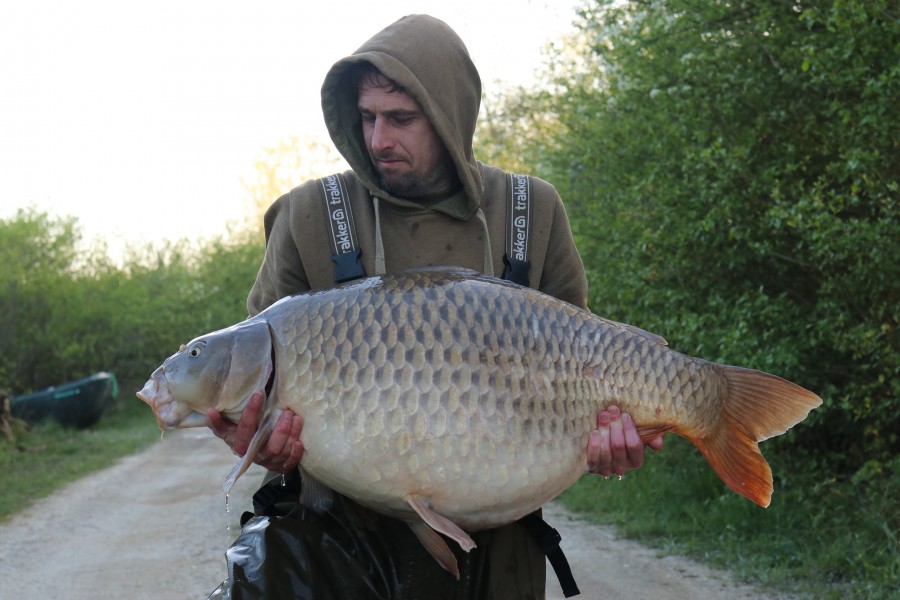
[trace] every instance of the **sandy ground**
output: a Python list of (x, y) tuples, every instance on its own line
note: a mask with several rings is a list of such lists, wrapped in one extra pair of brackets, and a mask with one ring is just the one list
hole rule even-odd
[[(124, 458), (115, 466), (70, 485), (51, 498), (43, 500), (0, 528), (0, 600), (56, 599), (75, 600), (130, 599), (204, 599), (225, 576), (224, 551), (239, 533), (238, 516), (250, 507), (250, 498), (263, 473), (257, 466), (241, 478), (230, 495), (228, 512), (221, 484), (235, 460), (221, 442), (204, 429), (174, 432), (141, 454)], [(546, 519), (563, 534), (563, 546), (583, 594), (578, 598), (681, 600), (774, 598), (731, 583), (727, 573), (713, 571), (685, 559), (660, 556), (657, 552), (618, 538), (613, 530), (583, 523), (555, 504), (545, 509)], [(563, 598), (551, 569), (548, 575), (548, 598), (554, 600)]]

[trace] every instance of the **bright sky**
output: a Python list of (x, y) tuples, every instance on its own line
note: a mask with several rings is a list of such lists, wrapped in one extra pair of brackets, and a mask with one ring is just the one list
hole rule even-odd
[(112, 251), (127, 241), (204, 236), (224, 231), (225, 223), (242, 217), (249, 196), (241, 181), (253, 175), (253, 164), (263, 150), (291, 136), (328, 137), (321, 118), (318, 89), (329, 67), (388, 24), (408, 13), (425, 12), (447, 21), (465, 41), (488, 90), (495, 81), (528, 85), (535, 68), (543, 62), (542, 48), (571, 29), (577, 0), (311, 0), (156, 0), (149, 2), (114, 0), (27, 0), (0, 4), (0, 218), (8, 218), (18, 207), (35, 206), (54, 215), (76, 215), (87, 236), (108, 235)]

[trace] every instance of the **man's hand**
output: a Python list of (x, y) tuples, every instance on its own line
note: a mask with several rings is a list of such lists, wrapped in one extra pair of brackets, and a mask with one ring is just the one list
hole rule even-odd
[[(637, 432), (636, 425), (629, 414), (621, 412), (617, 406), (612, 405), (597, 414), (597, 428), (591, 432), (588, 445), (588, 467), (590, 472), (608, 477), (612, 475), (623, 476), (629, 469), (638, 468), (644, 463), (644, 444)], [(663, 439), (661, 434), (646, 444), (656, 452), (663, 447)]]
[[(280, 416), (275, 428), (265, 446), (254, 458), (254, 462), (271, 471), (286, 473), (297, 467), (303, 452), (303, 446), (299, 439), (303, 424), (303, 418), (286, 409)], [(242, 456), (247, 452), (251, 439), (256, 432), (259, 415), (265, 400), (263, 392), (255, 392), (251, 396), (238, 424), (225, 419), (216, 409), (208, 409), (207, 426), (233, 450), (238, 456)]]

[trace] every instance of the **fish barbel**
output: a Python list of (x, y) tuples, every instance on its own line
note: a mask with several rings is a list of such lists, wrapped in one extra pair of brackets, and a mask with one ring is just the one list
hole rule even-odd
[(631, 415), (645, 441), (668, 430), (690, 439), (729, 488), (763, 506), (770, 504), (773, 474), (758, 448), (758, 442), (787, 431), (822, 402), (815, 394), (771, 374), (704, 361), (671, 350), (663, 338), (630, 325), (611, 321), (537, 291), (459, 268), (406, 271), (367, 279), (335, 288), (285, 298), (248, 320), (192, 340), (156, 370), (138, 396), (152, 407), (162, 429), (203, 425), (207, 408), (214, 407), (236, 421), (253, 391), (267, 390), (264, 414), (251, 447), (226, 480), (226, 492), (267, 440), (282, 409), (289, 409), (302, 416), (304, 495), (330, 488), (374, 510), (407, 521), (420, 540), (444, 567), (458, 575), (455, 560), (437, 530), (469, 550), (475, 545), (466, 532), (495, 527), (529, 514), (562, 492), (586, 472), (588, 439), (598, 412), (613, 403)]

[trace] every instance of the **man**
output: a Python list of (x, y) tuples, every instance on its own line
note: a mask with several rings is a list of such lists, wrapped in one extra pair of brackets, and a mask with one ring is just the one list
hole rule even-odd
[[(432, 265), (454, 265), (521, 279), (523, 283), (583, 308), (587, 305), (587, 280), (560, 197), (550, 184), (533, 178), (527, 260), (513, 260), (505, 249), (508, 223), (508, 174), (474, 160), (472, 143), (481, 97), (481, 81), (462, 41), (445, 23), (424, 15), (412, 15), (389, 26), (329, 70), (322, 89), (323, 112), (332, 140), (353, 169), (341, 178), (346, 194), (330, 197), (321, 180), (305, 183), (277, 200), (265, 214), (266, 255), (248, 299), (249, 312), (254, 315), (281, 298), (299, 292), (327, 288), (346, 278)], [(477, 548), (467, 554), (455, 549), (461, 573), (458, 581), (442, 570), (403, 523), (374, 513), (341, 496), (331, 510), (321, 515), (299, 506), (279, 491), (277, 485), (269, 485), (269, 500), (256, 502), (257, 511), (272, 517), (251, 519), (229, 556), (231, 597), (496, 598), (544, 598), (545, 559), (533, 532), (519, 522), (473, 535)], [(608, 476), (642, 465), (644, 449), (633, 422), (613, 406), (598, 414), (598, 427), (588, 439), (587, 460), (590, 471)], [(302, 417), (285, 412), (257, 462), (276, 473), (293, 473), (302, 455)], [(255, 393), (239, 424), (227, 423), (214, 409), (209, 412), (209, 426), (239, 454), (245, 453), (264, 397)], [(342, 252), (329, 220), (328, 201), (341, 201), (341, 215), (356, 238), (353, 251)], [(660, 437), (650, 444), (656, 450), (663, 444)]]

